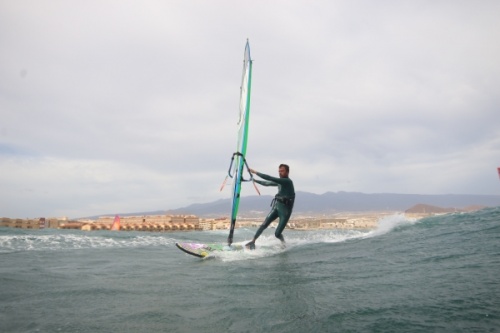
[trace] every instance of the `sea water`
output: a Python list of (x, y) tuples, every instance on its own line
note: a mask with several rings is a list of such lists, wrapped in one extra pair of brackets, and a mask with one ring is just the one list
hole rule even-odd
[[(399, 215), (382, 218), (376, 230), (352, 230), (284, 231), (288, 246), (283, 250), (273, 235), (273, 229), (268, 229), (257, 242), (257, 251), (224, 252), (208, 259), (200, 259), (181, 252), (175, 246), (175, 242), (225, 242), (228, 230), (161, 233), (94, 231), (0, 229), (0, 332), (500, 332), (500, 208), (490, 208), (472, 213), (461, 213), (411, 220)], [(235, 229), (235, 241), (242, 243), (251, 239), (256, 229)]]

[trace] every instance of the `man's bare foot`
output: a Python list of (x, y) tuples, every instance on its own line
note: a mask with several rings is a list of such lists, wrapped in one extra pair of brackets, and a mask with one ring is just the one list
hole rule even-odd
[(252, 241), (248, 243), (244, 246), (248, 249), (253, 250), (255, 249), (255, 241)]

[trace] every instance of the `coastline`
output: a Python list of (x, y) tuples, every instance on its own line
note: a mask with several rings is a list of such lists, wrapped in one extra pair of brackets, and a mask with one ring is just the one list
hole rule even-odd
[[(405, 215), (405, 218), (416, 220), (437, 214), (435, 213), (414, 213), (391, 211), (382, 211), (380, 212), (347, 212), (318, 216), (299, 216), (291, 218), (287, 225), (286, 229), (297, 230), (346, 229), (375, 229), (381, 219), (394, 215)], [(230, 225), (230, 217), (212, 218), (201, 218), (194, 215), (146, 215), (144, 216), (129, 216), (121, 217), (118, 231), (170, 232), (195, 230), (199, 231), (229, 229)], [(95, 220), (69, 220), (65, 218), (54, 218), (22, 219), (0, 218), (0, 226), (23, 229), (43, 229), (47, 228), (64, 229), (71, 229), (88, 231), (111, 230), (115, 216), (102, 216)], [(236, 222), (235, 228), (259, 227), (265, 218), (260, 216), (250, 218), (241, 216)], [(270, 227), (275, 227), (278, 222), (273, 222)]]

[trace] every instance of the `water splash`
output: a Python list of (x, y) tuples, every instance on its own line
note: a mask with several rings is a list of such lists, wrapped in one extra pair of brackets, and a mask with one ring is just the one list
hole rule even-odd
[(386, 234), (399, 227), (407, 225), (411, 225), (415, 224), (418, 220), (413, 218), (408, 218), (403, 214), (396, 214), (381, 218), (378, 222), (376, 230), (373, 230), (366, 235), (366, 237), (375, 237), (380, 236)]
[[(415, 224), (418, 220), (406, 218), (404, 214), (396, 214), (381, 218), (378, 222), (377, 228), (372, 230), (364, 229), (327, 229), (303, 231), (288, 231), (285, 233), (286, 243), (286, 248), (282, 248), (279, 240), (275, 238), (273, 234), (265, 234), (260, 237), (257, 242), (257, 249), (252, 251), (248, 250), (229, 252), (219, 252), (215, 253), (210, 257), (226, 261), (251, 260), (276, 255), (299, 247), (308, 246), (313, 244), (332, 243), (337, 243), (352, 240), (376, 237), (386, 234), (397, 228), (402, 226)], [(250, 241), (251, 237), (246, 241), (239, 244), (244, 244)], [(246, 232), (252, 233), (251, 229)]]

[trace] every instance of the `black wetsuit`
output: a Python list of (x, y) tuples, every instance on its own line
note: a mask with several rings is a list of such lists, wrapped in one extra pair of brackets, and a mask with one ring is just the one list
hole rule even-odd
[(284, 241), (283, 235), (281, 235), (292, 213), (295, 198), (295, 194), (293, 182), (290, 178), (278, 178), (257, 172), (256, 175), (265, 180), (266, 181), (256, 180), (254, 181), (264, 186), (278, 186), (278, 192), (272, 203), (272, 208), (268, 215), (255, 234), (254, 239), (257, 239), (266, 228), (275, 220), (279, 217), (279, 222), (274, 235), (282, 241)]

